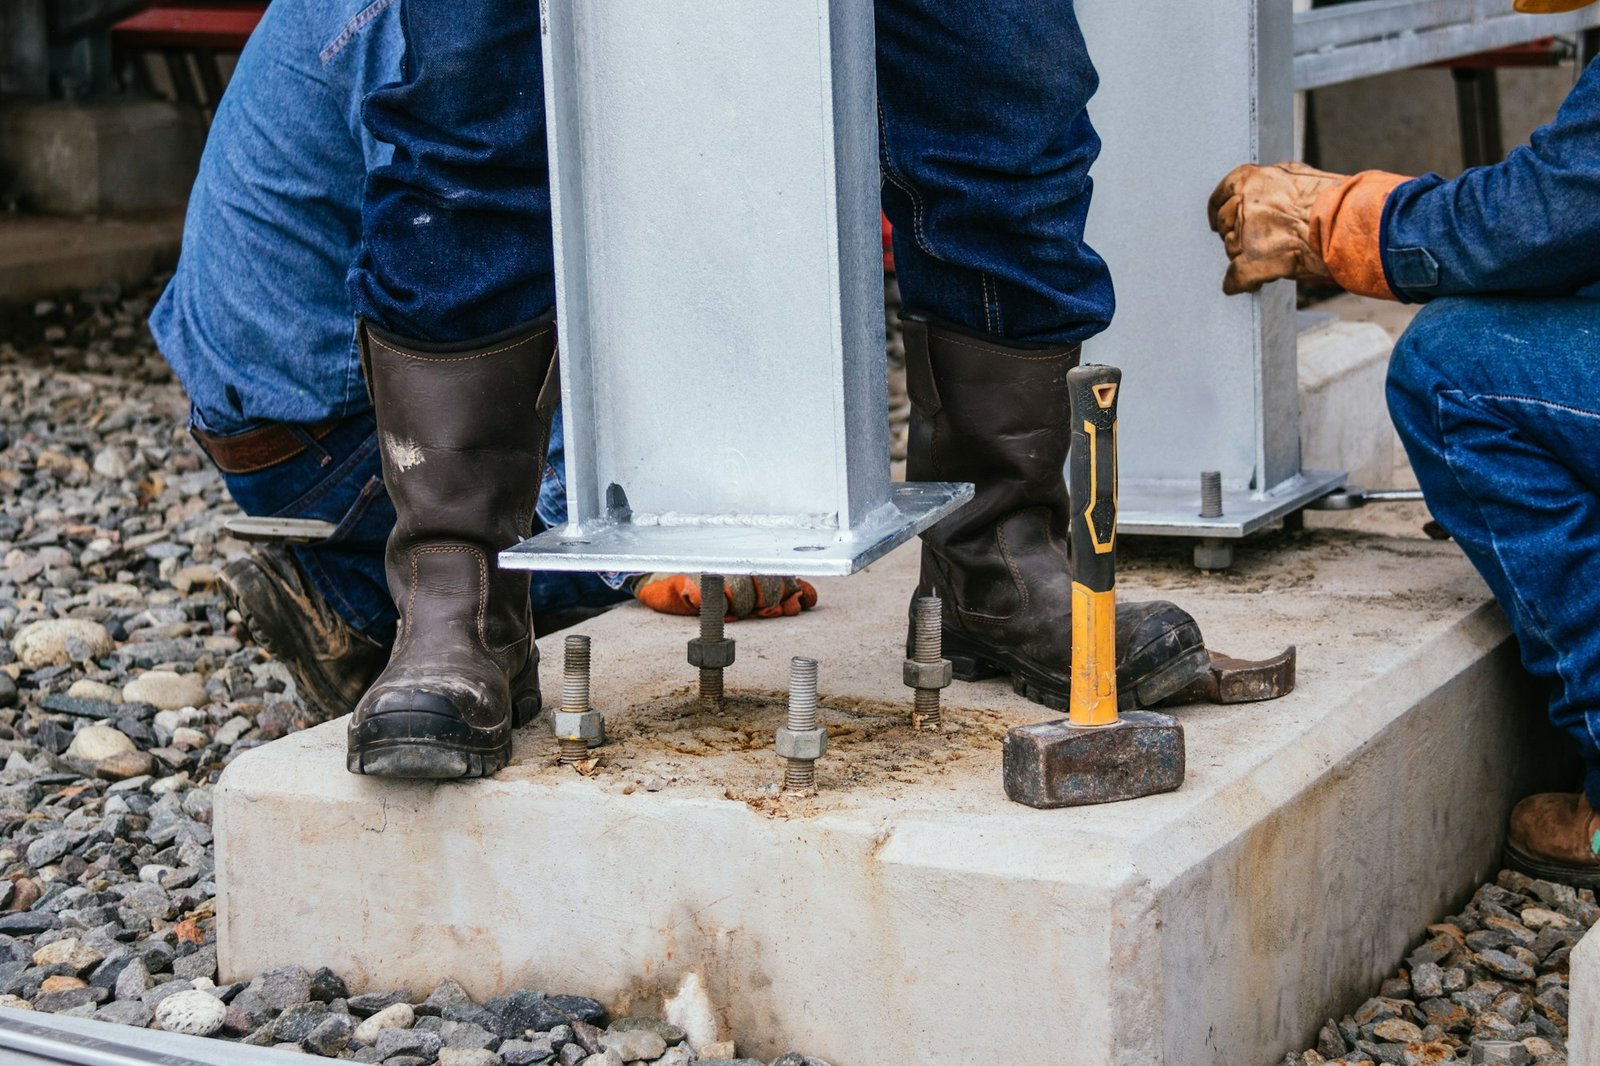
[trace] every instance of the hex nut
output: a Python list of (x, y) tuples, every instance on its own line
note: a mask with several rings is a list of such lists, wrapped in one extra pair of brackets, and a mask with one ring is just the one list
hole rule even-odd
[(782, 727), (776, 731), (776, 746), (777, 754), (784, 758), (812, 761), (819, 759), (827, 750), (827, 735), (825, 730), (821, 728), (797, 731)]
[(591, 747), (604, 741), (604, 719), (600, 712), (592, 710), (580, 713), (558, 711), (552, 715), (552, 723), (555, 736), (559, 739), (582, 739)]
[(1193, 562), (1195, 567), (1202, 570), (1229, 570), (1234, 564), (1234, 546), (1229, 542), (1214, 538), (1206, 538), (1197, 543), (1193, 550)]
[(696, 637), (688, 641), (688, 661), (691, 666), (702, 669), (721, 669), (733, 665), (735, 658), (735, 643), (732, 639), (708, 640)]
[(950, 685), (953, 679), (953, 667), (950, 660), (942, 659), (933, 663), (924, 663), (909, 659), (904, 661), (903, 676), (905, 686), (923, 689), (941, 689)]

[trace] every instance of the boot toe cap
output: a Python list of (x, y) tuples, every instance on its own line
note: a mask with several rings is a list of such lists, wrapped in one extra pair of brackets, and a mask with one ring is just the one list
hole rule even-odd
[(1205, 644), (1198, 622), (1189, 612), (1168, 601), (1158, 600), (1119, 604), (1117, 614), (1118, 644), (1123, 650), (1121, 659), (1129, 661), (1143, 655), (1152, 655), (1163, 659), (1175, 657)]
[(422, 779), (449, 779), (486, 776), (504, 766), (510, 756), (511, 719), (483, 729), (470, 723), (446, 694), (425, 689), (402, 687), (378, 687), (369, 693), (350, 722), (346, 763), (352, 772), (377, 776)]

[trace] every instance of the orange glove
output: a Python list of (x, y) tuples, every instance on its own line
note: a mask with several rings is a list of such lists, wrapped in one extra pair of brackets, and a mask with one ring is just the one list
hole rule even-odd
[[(724, 592), (728, 602), (727, 620), (732, 621), (748, 617), (770, 618), (795, 615), (817, 603), (817, 592), (811, 584), (799, 578), (785, 578), (736, 576), (725, 578)], [(695, 616), (700, 612), (699, 578), (680, 574), (651, 573), (638, 576), (631, 581), (632, 592), (641, 603), (660, 613)]]
[(1208, 207), (1211, 228), (1222, 237), (1230, 262), (1223, 286), (1228, 295), (1257, 291), (1268, 282), (1283, 279), (1330, 278), (1352, 293), (1395, 300), (1384, 276), (1379, 237), (1384, 206), (1391, 191), (1409, 178), (1372, 170), (1350, 177), (1320, 171), (1292, 161), (1272, 166), (1243, 165), (1228, 174), (1213, 192)]

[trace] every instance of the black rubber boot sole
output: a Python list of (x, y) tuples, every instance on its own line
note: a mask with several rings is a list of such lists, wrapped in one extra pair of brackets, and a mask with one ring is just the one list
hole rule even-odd
[[(943, 636), (944, 655), (951, 661), (954, 678), (969, 683), (1009, 674), (1014, 692), (1031, 701), (1058, 711), (1070, 710), (1070, 686), (1030, 660), (1002, 649), (987, 647), (946, 629)], [(1124, 711), (1152, 707), (1186, 688), (1209, 672), (1210, 658), (1196, 631), (1194, 645), (1134, 675), (1119, 670), (1118, 685), (1118, 707)]]
[(1508, 841), (1505, 847), (1503, 856), (1505, 865), (1516, 871), (1538, 879), (1570, 885), (1574, 887), (1600, 890), (1600, 866), (1579, 867), (1537, 858), (1527, 854)]
[[(387, 651), (355, 634), (348, 635), (351, 650), (337, 661), (318, 659), (328, 651), (318, 641), (312, 622), (306, 615), (317, 610), (285, 587), (286, 579), (254, 554), (230, 561), (219, 573), (218, 586), (227, 605), (238, 612), (253, 641), (290, 671), (303, 702), (324, 721), (350, 713), (363, 692), (380, 673), (387, 659)], [(328, 671), (339, 670), (354, 681), (343, 686)], [(299, 597), (316, 596), (308, 587), (299, 593)], [(283, 566), (295, 566), (286, 558)]]
[[(420, 780), (447, 780), (488, 777), (508, 764), (512, 747), (509, 730), (503, 737), (485, 737), (448, 708), (448, 702), (436, 693), (418, 691), (415, 695), (416, 710), (387, 710), (358, 725), (352, 721), (347, 750), (347, 769), (353, 773), (379, 777)], [(513, 684), (512, 728), (523, 728), (536, 718), (541, 708), (536, 661), (530, 661)]]

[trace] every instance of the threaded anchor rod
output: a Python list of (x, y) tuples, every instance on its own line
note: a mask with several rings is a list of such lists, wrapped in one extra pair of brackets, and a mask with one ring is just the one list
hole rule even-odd
[(564, 642), (562, 710), (571, 713), (583, 713), (589, 709), (591, 646), (590, 638), (585, 635), (568, 635)]
[(702, 574), (699, 578), (700, 600), (699, 616), (701, 629), (701, 638), (709, 640), (721, 640), (724, 635), (724, 623), (727, 606), (726, 596), (724, 590), (725, 581), (722, 575), (714, 574)]
[[(808, 732), (818, 728), (817, 698), (817, 663), (815, 659), (797, 656), (791, 659), (788, 708), (786, 726), (792, 732)], [(809, 790), (815, 787), (815, 761), (809, 759), (787, 758), (784, 785), (786, 790)]]
[[(942, 659), (942, 603), (940, 597), (918, 597), (914, 604), (913, 660), (919, 663), (936, 664)], [(913, 722), (916, 728), (939, 729), (941, 722), (941, 689), (919, 686), (914, 689)]]
[[(590, 673), (591, 651), (590, 638), (585, 635), (568, 635), (564, 642), (563, 681), (561, 708), (563, 713), (584, 714), (590, 710)], [(559, 761), (569, 765), (588, 757), (588, 744), (580, 737), (562, 736), (560, 740)]]
[(1221, 471), (1203, 471), (1201, 475), (1201, 505), (1200, 518), (1218, 518), (1224, 516)]
[[(701, 640), (707, 644), (724, 640), (724, 621), (726, 610), (726, 599), (724, 591), (724, 578), (717, 574), (702, 574), (699, 579), (700, 601), (699, 619)], [(705, 710), (719, 709), (724, 697), (724, 668), (701, 666), (699, 670), (699, 702)]]

